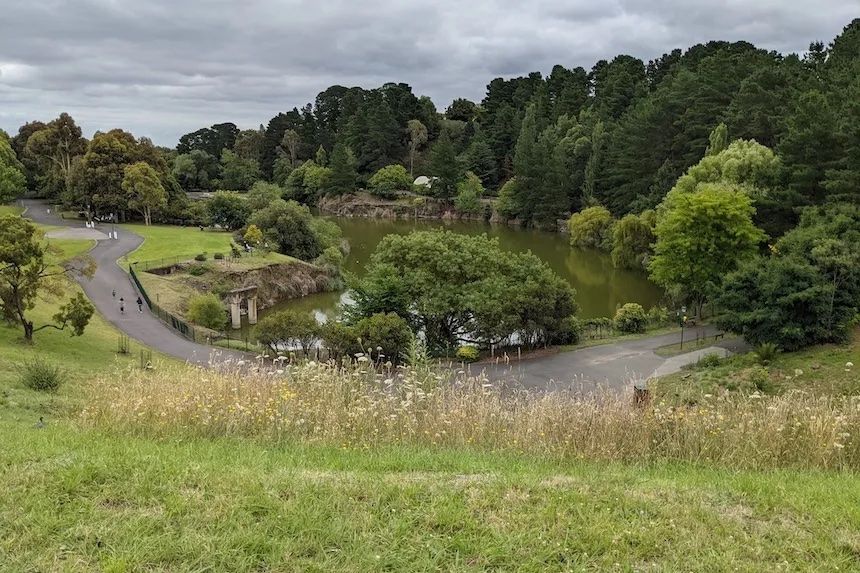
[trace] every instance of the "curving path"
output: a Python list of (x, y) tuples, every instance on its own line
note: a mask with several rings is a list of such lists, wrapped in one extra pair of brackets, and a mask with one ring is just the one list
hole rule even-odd
[[(654, 350), (680, 341), (680, 332), (608, 344), (524, 360), (514, 364), (486, 364), (472, 366), (472, 372), (481, 370), (493, 381), (515, 381), (527, 388), (556, 390), (571, 389), (588, 394), (600, 389), (619, 390), (629, 387), (633, 380), (653, 378), (672, 373), (710, 353), (718, 353), (724, 356), (746, 349), (745, 344), (737, 340), (722, 341), (689, 353), (669, 358), (659, 357)], [(128, 274), (118, 266), (117, 261), (143, 243), (143, 237), (117, 227), (118, 239), (107, 238), (112, 226), (102, 225), (99, 230), (86, 229), (82, 221), (61, 219), (53, 213), (48, 213), (46, 204), (32, 200), (24, 200), (25, 216), (40, 224), (65, 227), (69, 229), (56, 231), (60, 236), (96, 239), (98, 244), (89, 252), (99, 266), (91, 280), (81, 277), (79, 281), (87, 295), (105, 318), (119, 329), (138, 341), (165, 354), (196, 364), (210, 364), (247, 358), (245, 353), (196, 344), (180, 336), (149, 312), (145, 304), (143, 313), (138, 313), (135, 303), (138, 293)], [(685, 340), (695, 338), (697, 334), (711, 337), (718, 332), (713, 326), (685, 329)], [(126, 299), (126, 314), (119, 313), (118, 297)], [(116, 289), (116, 300), (110, 294)]]
[[(45, 225), (68, 227), (68, 231), (52, 232), (56, 237), (94, 239), (98, 241), (89, 253), (98, 265), (92, 280), (82, 276), (77, 279), (87, 295), (101, 314), (118, 329), (148, 347), (187, 362), (204, 365), (223, 362), (229, 359), (239, 360), (248, 356), (244, 353), (202, 345), (187, 340), (165, 325), (143, 305), (143, 313), (138, 312), (135, 302), (139, 294), (129, 275), (116, 263), (119, 259), (137, 248), (145, 240), (138, 235), (117, 227), (118, 239), (109, 239), (108, 235), (113, 227), (109, 225), (99, 225), (95, 231), (86, 228), (82, 221), (61, 219), (42, 202), (33, 200), (24, 200), (25, 216), (37, 223)], [(118, 301), (120, 297), (125, 299), (125, 313), (121, 315)], [(114, 289), (117, 297), (111, 296)]]

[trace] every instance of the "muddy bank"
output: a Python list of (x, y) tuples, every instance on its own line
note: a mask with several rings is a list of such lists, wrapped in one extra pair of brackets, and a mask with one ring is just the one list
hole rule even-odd
[(322, 213), (344, 217), (359, 217), (389, 219), (419, 219), (464, 220), (502, 222), (492, 207), (493, 202), (489, 199), (482, 199), (482, 211), (477, 214), (465, 214), (457, 212), (451, 204), (433, 198), (414, 194), (405, 194), (395, 199), (387, 200), (362, 192), (354, 194), (320, 198), (317, 207)]
[(321, 292), (325, 292), (338, 289), (342, 286), (340, 279), (336, 272), (322, 267), (299, 261), (275, 264), (248, 271), (230, 273), (226, 275), (226, 280), (237, 288), (252, 286), (258, 286), (258, 308), (262, 310), (272, 306), (279, 302)]

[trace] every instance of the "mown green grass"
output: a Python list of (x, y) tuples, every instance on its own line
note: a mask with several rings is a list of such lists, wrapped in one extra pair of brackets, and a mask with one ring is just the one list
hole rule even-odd
[[(662, 378), (655, 384), (657, 394), (666, 399), (682, 401), (697, 401), (705, 394), (716, 394), (723, 391), (762, 392), (768, 394), (780, 394), (792, 390), (800, 390), (822, 395), (860, 395), (860, 328), (854, 332), (853, 341), (844, 345), (826, 345), (814, 347), (791, 353), (779, 354), (768, 364), (761, 364), (753, 352), (723, 359), (718, 366), (709, 368), (699, 367)], [(853, 363), (854, 367), (847, 367), (847, 363)]]
[(808, 472), (731, 472), (685, 466), (633, 467), (610, 464), (552, 464), (531, 458), (452, 451), (427, 452), (404, 449), (344, 451), (315, 447), (265, 447), (244, 441), (176, 440), (156, 441), (79, 429), (64, 421), (39, 430), (0, 420), (5, 447), (0, 450), (0, 476), (5, 488), (0, 500), (0, 561), (8, 571), (86, 571), (606, 571), (838, 571), (860, 567), (860, 481), (851, 475)]
[(187, 227), (156, 225), (148, 226), (137, 224), (128, 224), (121, 227), (142, 236), (145, 240), (141, 246), (126, 257), (130, 261), (148, 261), (181, 257), (192, 258), (198, 254), (205, 253), (211, 258), (215, 253), (230, 254), (230, 246), (233, 234), (225, 231), (201, 230), (195, 227)]
[(18, 205), (4, 205), (0, 204), (0, 215), (19, 215), (24, 210)]

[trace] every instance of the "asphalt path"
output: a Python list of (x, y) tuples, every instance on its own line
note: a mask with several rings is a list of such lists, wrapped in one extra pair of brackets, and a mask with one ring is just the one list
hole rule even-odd
[[(91, 278), (80, 276), (75, 277), (88, 297), (104, 318), (118, 329), (149, 348), (190, 363), (206, 365), (247, 359), (248, 355), (240, 352), (198, 344), (183, 337), (170, 328), (151, 313), (144, 302), (142, 313), (135, 302), (140, 295), (129, 274), (118, 265), (119, 259), (138, 248), (145, 240), (140, 236), (116, 226), (103, 224), (95, 226), (105, 238), (97, 241), (89, 253), (97, 265), (95, 275)], [(39, 224), (77, 229), (77, 233), (66, 230), (61, 234), (65, 238), (78, 237), (84, 239), (96, 237), (85, 225), (83, 221), (62, 219), (42, 201), (24, 200), (25, 211), (24, 216)], [(116, 239), (106, 238), (114, 229), (118, 235)], [(124, 313), (120, 309), (120, 298), (124, 299)]]

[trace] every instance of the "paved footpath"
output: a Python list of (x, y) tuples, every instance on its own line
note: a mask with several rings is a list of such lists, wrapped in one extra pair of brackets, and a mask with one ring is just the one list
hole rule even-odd
[[(145, 240), (138, 235), (117, 227), (118, 239), (106, 238), (113, 227), (109, 225), (97, 225), (102, 238), (85, 227), (83, 221), (61, 219), (42, 202), (31, 200), (24, 200), (25, 211), (24, 216), (39, 224), (68, 227), (61, 231), (61, 237), (68, 238), (97, 239), (96, 245), (90, 252), (97, 265), (96, 274), (90, 279), (79, 277), (78, 282), (103, 317), (124, 333), (148, 347), (181, 360), (196, 364), (220, 363), (228, 359), (239, 360), (248, 357), (244, 353), (197, 344), (182, 337), (162, 322), (143, 304), (143, 313), (139, 312), (135, 302), (139, 294), (129, 275), (116, 263), (120, 258), (136, 249)], [(119, 297), (125, 299), (125, 313), (121, 314), (119, 308)], [(115, 288), (117, 297), (111, 296)]]
[(679, 371), (683, 366), (696, 362), (705, 354), (718, 354), (723, 357), (747, 349), (746, 345), (737, 339), (714, 341), (713, 336), (719, 332), (713, 325), (684, 329), (685, 342), (704, 336), (708, 337), (712, 343), (705, 347), (695, 347), (695, 343), (691, 344), (692, 352), (668, 358), (658, 356), (654, 351), (659, 348), (680, 342), (680, 331), (673, 333), (596, 346), (505, 364), (476, 365), (472, 367), (472, 373), (482, 368), (491, 381), (515, 380), (526, 388), (554, 390), (569, 389), (587, 394), (603, 389), (617, 391), (629, 388), (635, 380), (647, 380)]

